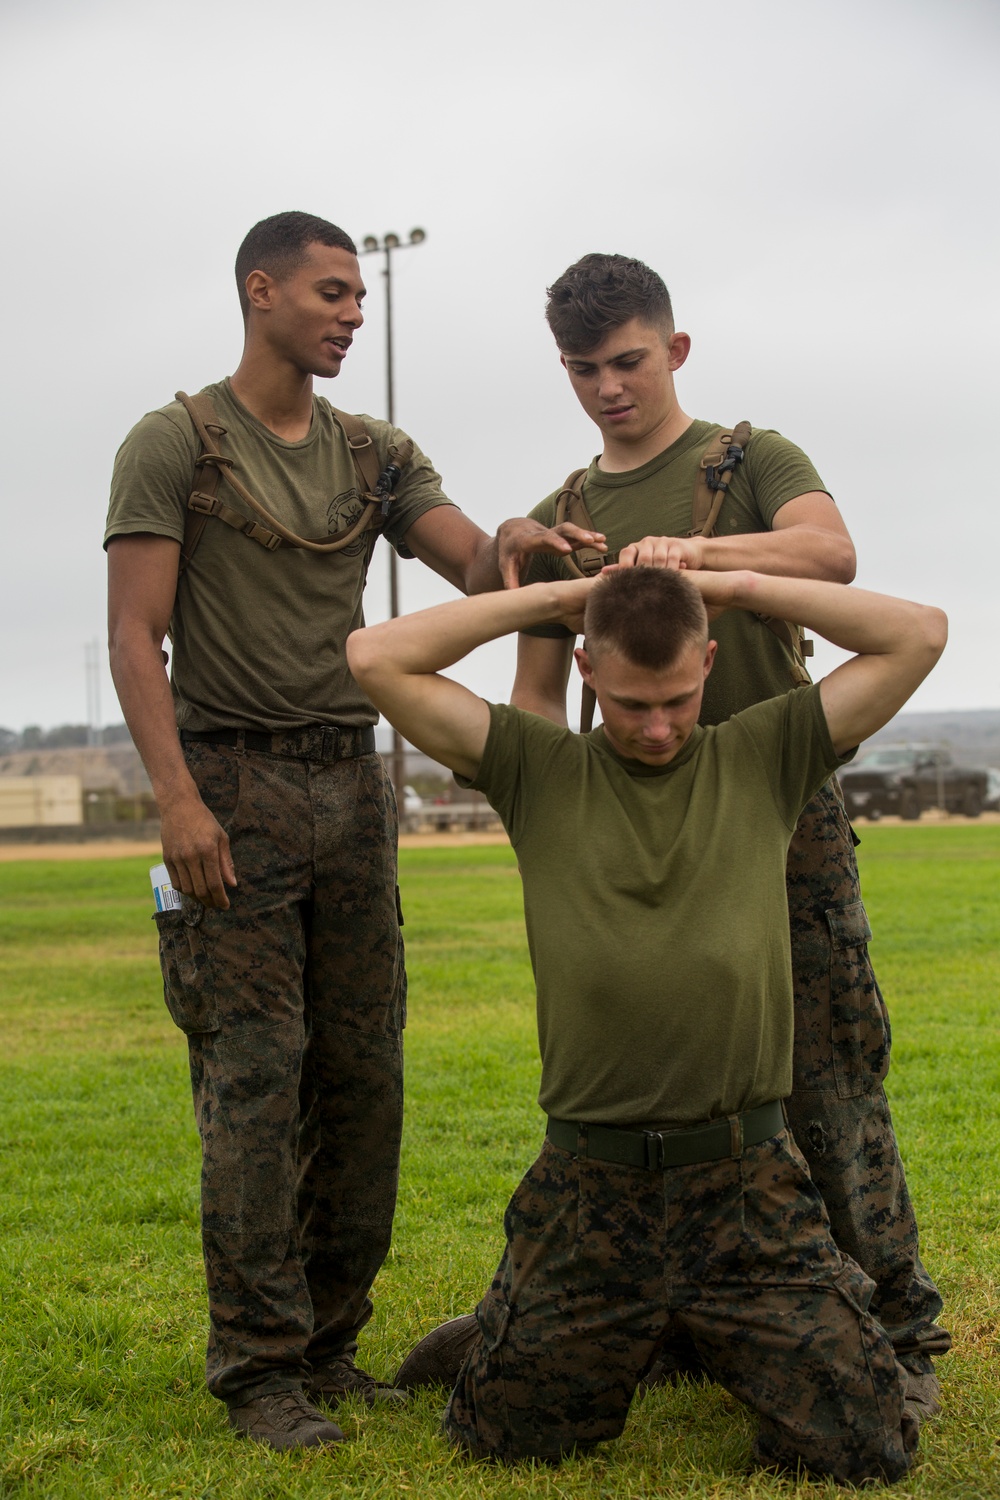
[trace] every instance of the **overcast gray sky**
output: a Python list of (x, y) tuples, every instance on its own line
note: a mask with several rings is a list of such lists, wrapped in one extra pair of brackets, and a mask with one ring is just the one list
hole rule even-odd
[[(599, 3), (589, 0), (334, 4), (312, 0), (175, 0), (164, 8), (110, 0), (4, 0), (0, 44), (2, 263), (5, 295), (1, 725), (85, 719), (84, 643), (105, 637), (102, 531), (112, 459), (122, 436), (142, 413), (233, 370), (242, 345), (231, 263), (244, 232), (266, 214), (297, 207), (335, 220), (355, 236), (425, 227), (427, 243), (396, 258), (397, 419), (437, 461), (449, 493), (487, 529), (533, 505), (596, 451), (596, 433), (575, 405), (543, 321), (544, 287), (588, 249), (637, 254), (663, 273), (694, 350), (678, 381), (683, 407), (697, 417), (775, 427), (805, 447), (837, 499), (858, 544), (860, 584), (943, 604), (953, 621), (948, 653), (913, 703), (918, 708), (1000, 707), (997, 430), (999, 8), (990, 0), (789, 0)], [(369, 259), (368, 320), (338, 379), (318, 387), (341, 407), (384, 415), (383, 300), (377, 258)], [(466, 679), (489, 696), (506, 696), (512, 656), (499, 644), (467, 668)], [(414, 562), (402, 570), (405, 610), (448, 596), (448, 588)], [(379, 549), (369, 591), (369, 618), (384, 614), (386, 561)], [(121, 717), (105, 675), (103, 720)]]

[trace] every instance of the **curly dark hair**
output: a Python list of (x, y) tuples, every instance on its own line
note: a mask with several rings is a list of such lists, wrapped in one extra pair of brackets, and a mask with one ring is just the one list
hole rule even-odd
[(296, 270), (305, 260), (309, 244), (315, 243), (342, 249), (351, 254), (357, 255), (356, 245), (348, 234), (337, 226), (321, 218), (300, 211), (287, 211), (269, 217), (259, 222), (248, 232), (237, 253), (235, 273), (242, 312), (245, 320), (250, 312), (245, 282), (252, 271), (259, 270), (277, 279), (286, 277)]
[(547, 290), (546, 318), (560, 350), (565, 353), (583, 355), (597, 347), (609, 333), (635, 317), (669, 332), (673, 332), (673, 317), (669, 293), (661, 277), (639, 260), (616, 254), (590, 253), (572, 265)]

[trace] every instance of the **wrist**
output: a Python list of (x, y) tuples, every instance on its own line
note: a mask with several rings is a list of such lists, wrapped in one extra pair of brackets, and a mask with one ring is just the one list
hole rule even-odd
[(164, 776), (151, 779), (153, 793), (162, 817), (180, 814), (193, 809), (202, 804), (202, 799), (196, 784), (185, 766)]

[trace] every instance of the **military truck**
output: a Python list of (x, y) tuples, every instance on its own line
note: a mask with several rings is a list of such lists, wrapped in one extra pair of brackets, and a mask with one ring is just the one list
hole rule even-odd
[(849, 818), (864, 816), (874, 820), (885, 814), (895, 814), (906, 820), (918, 820), (924, 810), (934, 808), (971, 817), (979, 817), (987, 798), (987, 770), (955, 764), (948, 750), (931, 743), (881, 744), (861, 751), (856, 760), (839, 772)]

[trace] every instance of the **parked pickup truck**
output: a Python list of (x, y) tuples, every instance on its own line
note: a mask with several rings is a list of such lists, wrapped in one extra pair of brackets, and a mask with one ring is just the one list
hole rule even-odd
[(864, 816), (875, 820), (884, 814), (896, 814), (906, 820), (917, 820), (925, 809), (935, 808), (972, 817), (979, 816), (987, 797), (987, 770), (955, 764), (948, 750), (929, 744), (911, 743), (879, 746), (862, 751), (853, 763), (843, 768), (839, 774), (849, 818)]

